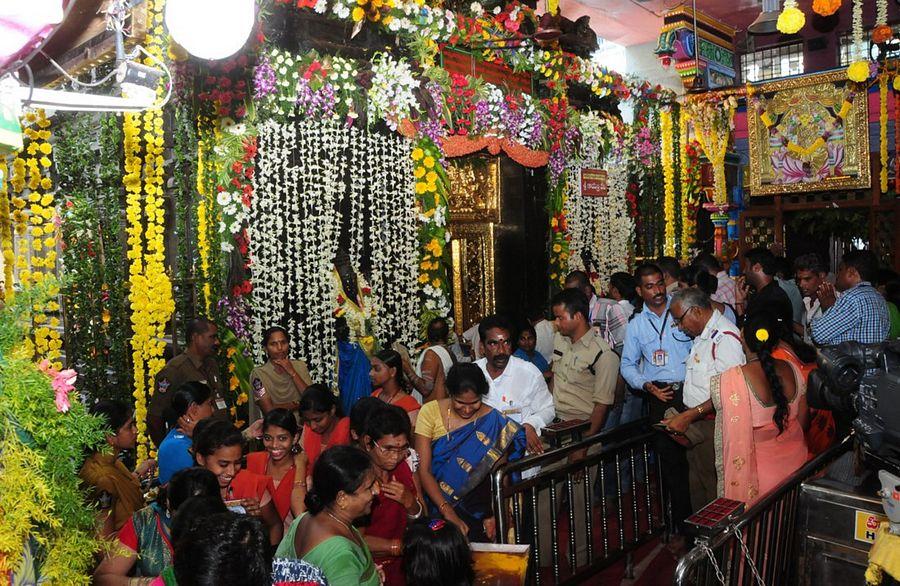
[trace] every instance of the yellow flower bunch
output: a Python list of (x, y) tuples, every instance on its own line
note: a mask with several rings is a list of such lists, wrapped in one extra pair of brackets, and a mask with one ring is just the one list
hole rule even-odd
[[(411, 155), (414, 165), (413, 175), (416, 180), (415, 189), (419, 199), (421, 212), (427, 218), (433, 218), (440, 203), (439, 184), (439, 176), (435, 168), (437, 163), (434, 153), (426, 153), (422, 147), (417, 147), (412, 150)], [(436, 238), (432, 238), (422, 246), (419, 281), (422, 285), (429, 284), (435, 288), (440, 288), (443, 283), (442, 276), (439, 272), (442, 267), (441, 261), (445, 245)]]
[[(11, 224), (8, 244), (4, 236), (3, 251), (7, 292), (12, 293), (13, 269), (24, 287), (36, 285), (55, 272), (57, 259), (54, 190), (53, 182), (50, 176), (52, 164), (51, 123), (42, 109), (24, 114), (23, 131), (28, 140), (24, 153), (19, 153), (13, 163), (12, 175), (9, 182), (15, 194), (11, 201), (14, 209), (12, 213), (16, 233), (24, 239), (13, 263)], [(62, 369), (62, 364), (57, 360), (61, 353), (62, 341), (58, 329), (60, 325), (59, 319), (51, 314), (59, 310), (57, 302), (35, 305), (32, 321), (33, 330), (26, 346), (33, 360), (48, 359), (55, 368)], [(54, 286), (49, 295), (58, 295), (58, 289)]]
[(886, 193), (888, 189), (888, 155), (887, 132), (888, 121), (887, 108), (888, 82), (888, 78), (887, 74), (882, 74), (879, 79), (879, 94), (880, 116), (879, 120), (880, 142), (880, 185), (881, 193)]
[(732, 126), (735, 107), (729, 102), (719, 105), (703, 102), (695, 103), (692, 106), (691, 118), (702, 150), (712, 164), (714, 184), (714, 203), (720, 205), (727, 204), (727, 192), (724, 161)]
[(688, 144), (690, 140), (688, 126), (690, 118), (687, 109), (682, 108), (679, 119), (680, 127), (680, 177), (682, 188), (681, 204), (682, 208), (681, 242), (681, 254), (683, 261), (688, 259), (690, 249), (694, 239), (695, 222), (690, 210), (693, 182), (693, 178), (689, 177)]
[(354, 22), (360, 22), (366, 19), (373, 22), (380, 22), (384, 25), (390, 24), (392, 17), (390, 13), (394, 6), (393, 0), (356, 0), (357, 5), (351, 10), (351, 15)]
[(665, 224), (664, 253), (669, 256), (674, 256), (675, 250), (675, 197), (673, 123), (671, 110), (665, 108), (660, 110), (661, 148), (661, 161), (664, 178), (664, 210)]
[(0, 298), (7, 298), (13, 293), (13, 275), (14, 259), (12, 237), (12, 228), (8, 187), (8, 165), (5, 157), (0, 157), (0, 250), (2, 254), (4, 269), (4, 289), (3, 294)]
[[(125, 114), (124, 126), (125, 172), (122, 179), (126, 190), (126, 208), (129, 273), (134, 378), (135, 418), (138, 429), (138, 462), (144, 461), (149, 455), (149, 443), (146, 434), (146, 400), (153, 393), (155, 376), (164, 365), (163, 355), (165, 326), (174, 311), (170, 279), (165, 270), (165, 221), (164, 196), (163, 122), (162, 113), (159, 109), (146, 111), (141, 114)], [(164, 48), (163, 11), (164, 1), (148, 0), (147, 7), (150, 33), (147, 48), (150, 53), (162, 59)], [(146, 59), (145, 64), (153, 64), (152, 59)]]
[[(197, 188), (200, 199), (198, 206), (197, 242), (200, 264), (200, 274), (203, 285), (203, 299), (206, 314), (209, 315), (211, 310), (211, 285), (209, 279), (210, 256), (208, 212), (208, 196), (205, 184), (205, 140), (201, 139), (198, 143), (198, 157)], [(199, 118), (197, 127), (202, 127), (205, 118)]]

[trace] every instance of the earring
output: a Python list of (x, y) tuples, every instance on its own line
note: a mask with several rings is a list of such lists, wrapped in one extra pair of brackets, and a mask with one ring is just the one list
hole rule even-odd
[(293, 444), (290, 451), (291, 451), (292, 455), (296, 455), (300, 453), (300, 449), (299, 445), (295, 443), (296, 444)]

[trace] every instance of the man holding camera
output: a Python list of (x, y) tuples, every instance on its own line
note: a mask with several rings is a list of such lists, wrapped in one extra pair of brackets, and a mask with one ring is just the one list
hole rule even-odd
[[(683, 410), (682, 387), (685, 376), (685, 362), (693, 343), (675, 327), (669, 312), (669, 300), (662, 270), (654, 264), (643, 264), (636, 269), (637, 292), (643, 300), (643, 310), (633, 317), (627, 328), (621, 360), (621, 373), (631, 388), (643, 390), (647, 395), (652, 423), (660, 422), (669, 408)], [(658, 434), (654, 447), (660, 459), (672, 508), (674, 531), (680, 534), (682, 521), (692, 513), (690, 498), (688, 471), (685, 449), (666, 434)]]

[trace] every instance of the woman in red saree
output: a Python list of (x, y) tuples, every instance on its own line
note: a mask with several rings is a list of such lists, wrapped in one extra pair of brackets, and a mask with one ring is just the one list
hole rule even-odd
[(267, 529), (271, 544), (276, 546), (280, 543), (283, 533), (283, 523), (276, 510), (269, 489), (272, 479), (242, 469), (243, 449), (243, 438), (240, 431), (229, 422), (220, 420), (207, 419), (200, 422), (195, 429), (194, 440), (194, 453), (197, 464), (210, 471), (216, 476), (222, 497), (227, 507), (233, 511), (259, 517)]
[(290, 526), (291, 522), (305, 510), (304, 500), (306, 493), (306, 458), (299, 446), (300, 433), (295, 417), (290, 411), (280, 408), (269, 410), (263, 421), (263, 443), (266, 450), (247, 454), (247, 470), (255, 474), (269, 477), (273, 483), (269, 488), (276, 509), (284, 524), (285, 532)]
[(315, 463), (321, 453), (329, 447), (350, 444), (350, 437), (349, 418), (339, 416), (337, 399), (330, 389), (321, 384), (316, 383), (307, 387), (300, 399), (299, 409), (301, 417), (304, 422), (302, 437), (302, 446), (307, 458), (307, 490), (310, 486)]
[(402, 542), (408, 521), (420, 518), (425, 510), (421, 496), (422, 492), (416, 474), (411, 471), (406, 461), (409, 452), (411, 428), (406, 412), (396, 406), (384, 405), (373, 410), (367, 418), (361, 443), (373, 461), (375, 474), (380, 483), (380, 493), (375, 497), (368, 525), (363, 531), (366, 542), (375, 559), (375, 563), (381, 565), (385, 574), (385, 586), (403, 586), (406, 582), (404, 577), (402, 559)]
[(808, 414), (805, 392), (805, 381), (791, 362), (776, 359), (771, 355), (782, 339), (782, 327), (772, 313), (762, 311), (748, 317), (743, 330), (744, 349), (748, 361), (745, 365), (732, 368), (711, 379), (711, 395), (716, 411), (716, 461), (720, 496), (744, 502), (750, 506), (802, 466), (807, 461), (807, 448), (803, 430)]
[(404, 410), (408, 415), (412, 426), (415, 425), (417, 415), (421, 407), (417, 400), (405, 391), (402, 384), (402, 360), (400, 354), (393, 350), (385, 349), (375, 354), (371, 359), (370, 379), (375, 390), (372, 395), (390, 405), (394, 405)]

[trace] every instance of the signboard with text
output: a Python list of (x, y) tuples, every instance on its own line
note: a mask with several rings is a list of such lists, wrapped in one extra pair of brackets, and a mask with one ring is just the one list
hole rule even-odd
[(608, 194), (608, 176), (607, 171), (602, 169), (581, 168), (581, 195), (587, 197), (606, 197)]

